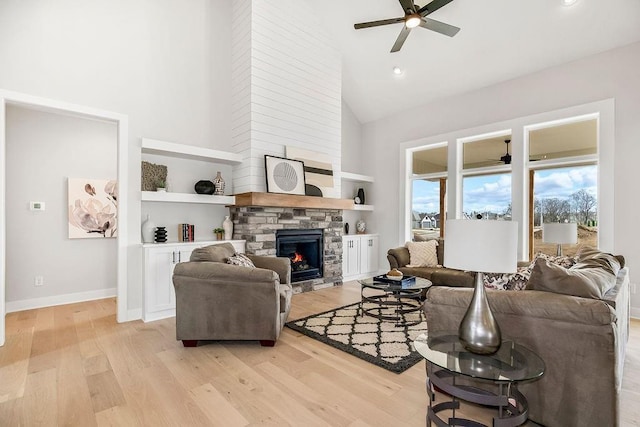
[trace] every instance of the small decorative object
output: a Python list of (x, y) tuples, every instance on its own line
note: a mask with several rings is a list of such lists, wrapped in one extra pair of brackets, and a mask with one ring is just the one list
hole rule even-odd
[(363, 188), (359, 188), (357, 191), (357, 198), (359, 198), (359, 202), (356, 203), (360, 204), (365, 204), (365, 197), (364, 190)]
[(158, 243), (163, 243), (167, 241), (167, 234), (166, 227), (156, 227), (155, 234), (155, 242)]
[(216, 176), (213, 181), (214, 186), (214, 190), (213, 194), (216, 195), (224, 195), (225, 186), (225, 182), (221, 175), (221, 171), (218, 171)]
[(350, 229), (349, 223), (345, 222), (344, 227), (345, 234), (349, 234), (349, 227)]
[(224, 236), (225, 240), (231, 240), (233, 235), (233, 223), (229, 216), (227, 215), (224, 220), (222, 224), (224, 231)]
[(200, 180), (195, 184), (194, 189), (195, 190), (197, 194), (204, 194), (209, 195), (214, 194), (215, 188), (215, 186), (213, 182), (208, 180)]
[[(321, 152), (308, 150), (292, 146), (286, 146), (286, 158), (293, 160), (298, 160), (304, 162), (304, 175), (305, 183), (317, 187), (324, 197), (339, 198), (340, 196), (338, 189), (334, 183), (334, 177), (332, 161), (332, 156)], [(305, 195), (313, 196), (317, 194), (309, 194), (308, 189)]]
[(153, 243), (154, 239), (155, 224), (150, 220), (150, 215), (147, 213), (146, 217), (141, 226), (142, 239), (143, 243)]
[(216, 228), (212, 231), (215, 233), (217, 241), (218, 240), (224, 240), (224, 229), (219, 227), (220, 228)]
[(166, 181), (167, 177), (167, 166), (163, 165), (157, 165), (146, 161), (142, 161), (141, 168), (142, 175), (141, 179), (142, 187), (142, 191), (156, 191), (156, 184), (159, 180)]
[(357, 196), (355, 196), (354, 199), (354, 203), (357, 204), (361, 204), (361, 199)]
[(323, 193), (321, 189), (318, 187), (314, 185), (310, 184), (306, 183), (308, 184), (305, 184), (305, 195), (309, 196), (322, 197), (323, 197)]
[(163, 180), (158, 180), (156, 183), (156, 191), (159, 192), (166, 192), (166, 182)]
[(366, 224), (364, 220), (360, 219), (356, 222), (356, 232), (359, 234), (364, 234), (366, 230)]
[(484, 273), (515, 273), (517, 269), (518, 222), (512, 221), (481, 220), (458, 219), (446, 221), (446, 229), (447, 237), (444, 256), (444, 267), (476, 272), (474, 291), (470, 304), (459, 326), (458, 334), (460, 341), (468, 351), (478, 354), (492, 354), (499, 350), (502, 340), (500, 328), (490, 309), (485, 290), (483, 277)]
[(304, 164), (302, 161), (292, 160), (273, 156), (265, 155), (266, 186), (267, 192), (274, 193), (279, 193), (301, 195), (305, 195), (305, 187)]

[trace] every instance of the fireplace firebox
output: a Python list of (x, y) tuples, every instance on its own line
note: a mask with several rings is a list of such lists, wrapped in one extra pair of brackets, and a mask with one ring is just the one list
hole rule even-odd
[(291, 281), (296, 282), (323, 277), (323, 229), (294, 229), (290, 230), (276, 230), (276, 256), (289, 257), (291, 261)]

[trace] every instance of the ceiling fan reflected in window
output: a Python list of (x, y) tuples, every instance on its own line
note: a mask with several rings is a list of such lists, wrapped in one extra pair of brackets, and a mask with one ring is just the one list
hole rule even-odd
[(427, 16), (451, 2), (453, 0), (434, 0), (419, 9), (412, 0), (398, 0), (405, 14), (405, 17), (394, 18), (369, 22), (355, 24), (354, 29), (360, 29), (399, 23), (404, 23), (403, 27), (394, 44), (391, 50), (392, 53), (400, 50), (412, 29), (418, 26), (452, 37), (459, 32), (460, 28), (429, 18)]

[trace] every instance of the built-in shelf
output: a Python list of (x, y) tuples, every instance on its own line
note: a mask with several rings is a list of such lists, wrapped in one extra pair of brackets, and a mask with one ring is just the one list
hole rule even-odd
[(196, 194), (168, 192), (142, 191), (141, 201), (158, 202), (189, 203), (211, 204), (224, 205), (231, 205), (235, 204), (235, 196), (221, 196)]
[(373, 176), (352, 173), (343, 171), (342, 173), (341, 171), (341, 178), (344, 180), (360, 182), (367, 182), (371, 183), (375, 182)]
[(155, 154), (171, 157), (212, 162), (212, 163), (235, 164), (240, 164), (242, 161), (242, 156), (238, 154), (229, 152), (188, 145), (169, 142), (146, 138), (142, 138), (141, 147), (142, 153)]
[(374, 205), (358, 204), (354, 204), (353, 209), (351, 210), (364, 211), (374, 211)]
[(171, 241), (159, 243), (143, 243), (142, 246), (144, 248), (167, 247), (189, 247), (194, 246), (198, 247), (224, 243), (230, 243), (234, 245), (239, 244), (245, 245), (246, 240), (205, 240), (203, 241), (181, 242), (175, 241)]

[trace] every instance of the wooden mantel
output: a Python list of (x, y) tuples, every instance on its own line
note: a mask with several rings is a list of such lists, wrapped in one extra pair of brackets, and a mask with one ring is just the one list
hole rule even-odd
[(262, 207), (283, 207), (329, 209), (351, 210), (354, 209), (354, 202), (350, 199), (343, 199), (296, 195), (274, 193), (256, 192), (249, 192), (235, 195), (235, 204), (232, 206), (241, 207), (255, 206)]

